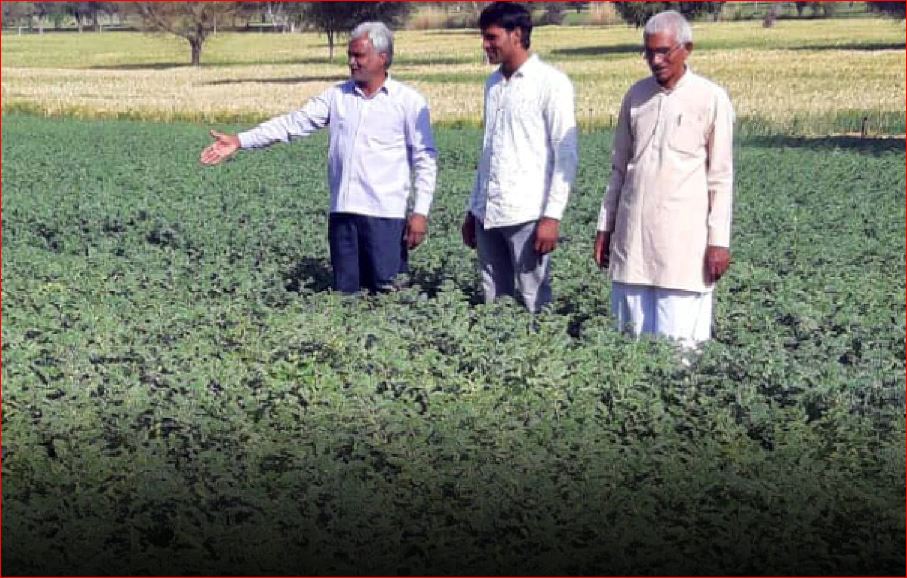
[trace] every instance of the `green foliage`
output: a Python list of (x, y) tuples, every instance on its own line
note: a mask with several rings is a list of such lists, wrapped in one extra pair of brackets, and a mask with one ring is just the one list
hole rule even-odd
[(614, 7), (624, 21), (637, 27), (643, 27), (650, 17), (665, 10), (675, 10), (684, 15), (687, 19), (691, 20), (708, 15), (716, 15), (720, 13), (725, 2), (694, 2), (613, 2)]
[(543, 10), (540, 15), (534, 18), (534, 24), (541, 25), (559, 25), (563, 23), (566, 16), (565, 3), (561, 2), (545, 2), (543, 6)]
[(807, 10), (809, 10), (813, 18), (827, 18), (833, 16), (836, 9), (836, 4), (829, 2), (821, 2), (816, 1), (812, 2), (795, 2), (795, 7), (798, 17), (804, 16)]
[(555, 302), (536, 318), (512, 302), (479, 305), (474, 256), (460, 245), (458, 230), (481, 136), (477, 130), (438, 130), (441, 166), (429, 240), (412, 255), (413, 287), (391, 295), (352, 299), (328, 292), (324, 135), (236, 158), (222, 167), (202, 169), (195, 158), (208, 139), (205, 127), (127, 122), (86, 122), (7, 116), (3, 120), (3, 560), (6, 574), (816, 574), (899, 574), (904, 566), (905, 154), (900, 141), (745, 139), (739, 144), (733, 268), (716, 293), (715, 337), (692, 369), (682, 369), (672, 346), (660, 341), (627, 339), (613, 331), (607, 282), (591, 263), (591, 244), (612, 135), (606, 132), (583, 135), (578, 183), (553, 263)]
[(406, 2), (308, 2), (304, 10), (305, 20), (327, 36), (329, 47), (329, 58), (333, 59), (334, 53), (335, 35), (349, 32), (357, 25), (364, 21), (379, 20), (393, 28), (399, 25), (411, 11), (411, 4)]
[(189, 42), (191, 52), (190, 63), (194, 66), (199, 66), (202, 48), (205, 42), (216, 30), (218, 19), (223, 23), (237, 13), (239, 6), (236, 2), (135, 2), (124, 5), (128, 11), (134, 14), (140, 19), (145, 30), (175, 35)]
[(884, 15), (903, 20), (905, 17), (905, 2), (900, 2), (871, 1), (866, 3), (869, 8), (874, 11)]

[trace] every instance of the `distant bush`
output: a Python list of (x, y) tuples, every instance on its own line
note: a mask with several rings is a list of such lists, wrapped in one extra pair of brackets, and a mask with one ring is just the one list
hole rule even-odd
[(611, 2), (595, 2), (590, 4), (588, 22), (591, 25), (610, 25), (623, 23), (623, 21)]
[(481, 13), (477, 11), (463, 11), (461, 12), (448, 14), (446, 20), (445, 27), (449, 29), (463, 29), (478, 28), (479, 15)]
[(614, 2), (613, 4), (617, 12), (626, 23), (635, 25), (637, 27), (642, 27), (650, 17), (664, 10), (675, 10), (681, 12), (688, 20), (710, 17), (714, 20), (718, 19), (725, 2)]
[(867, 2), (867, 6), (872, 10), (900, 20), (905, 18), (905, 3), (901, 2), (884, 2), (873, 1)]
[(420, 5), (409, 19), (406, 25), (407, 29), (418, 30), (430, 30), (441, 29), (447, 27), (448, 19), (448, 14), (444, 9), (434, 6)]
[(533, 20), (535, 25), (562, 25), (567, 14), (563, 3), (559, 2), (546, 2), (542, 11), (536, 11), (533, 15)]

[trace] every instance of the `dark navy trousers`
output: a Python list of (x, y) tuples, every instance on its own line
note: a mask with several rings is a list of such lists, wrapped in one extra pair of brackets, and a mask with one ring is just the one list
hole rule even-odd
[(404, 236), (406, 224), (406, 219), (374, 217), (349, 213), (330, 213), (328, 230), (334, 290), (344, 293), (354, 293), (364, 289), (374, 292), (385, 291), (394, 288), (394, 278), (401, 273), (408, 273), (408, 256)]

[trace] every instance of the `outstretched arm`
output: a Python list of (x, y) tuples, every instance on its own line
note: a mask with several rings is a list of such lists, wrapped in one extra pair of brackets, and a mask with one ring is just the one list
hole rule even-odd
[(277, 142), (288, 142), (296, 138), (304, 137), (329, 124), (331, 89), (324, 93), (309, 100), (303, 108), (285, 115), (276, 117), (238, 135), (226, 134), (213, 130), (209, 131), (215, 141), (203, 150), (200, 157), (200, 163), (207, 165), (216, 165), (228, 158), (241, 148), (262, 148)]
[(214, 142), (203, 150), (200, 157), (200, 163), (207, 165), (214, 165), (218, 164), (232, 155), (240, 148), (240, 142), (237, 136), (230, 134), (221, 133), (212, 129), (209, 134), (215, 139)]

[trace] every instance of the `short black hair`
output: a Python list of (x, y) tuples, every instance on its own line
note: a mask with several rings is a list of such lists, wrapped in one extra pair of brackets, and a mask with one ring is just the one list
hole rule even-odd
[(479, 27), (481, 31), (491, 26), (498, 26), (510, 32), (517, 28), (522, 29), (521, 42), (522, 46), (527, 49), (530, 47), (530, 39), (532, 28), (532, 20), (529, 10), (521, 4), (513, 2), (496, 1), (484, 8), (479, 19)]

